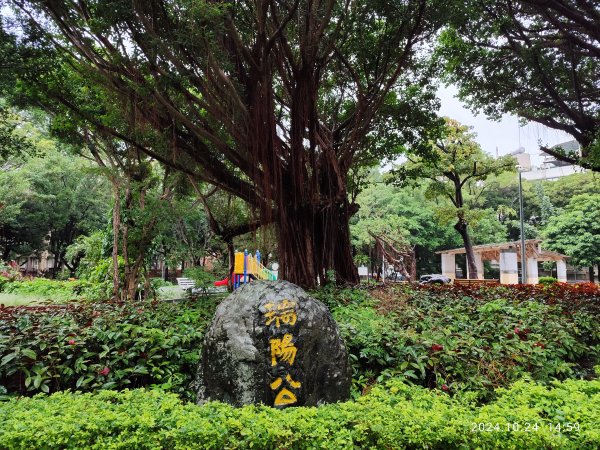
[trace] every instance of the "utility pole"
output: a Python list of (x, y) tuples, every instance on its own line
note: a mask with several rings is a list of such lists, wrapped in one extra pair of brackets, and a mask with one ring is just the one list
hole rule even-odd
[(525, 284), (527, 281), (526, 253), (525, 244), (524, 221), (523, 201), (522, 182), (522, 168), (517, 164), (518, 177), (519, 181), (519, 198), (520, 220), (520, 230), (521, 252), (521, 284)]

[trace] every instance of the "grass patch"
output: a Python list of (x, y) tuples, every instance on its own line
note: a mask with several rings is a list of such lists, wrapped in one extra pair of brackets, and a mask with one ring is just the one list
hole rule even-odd
[(0, 304), (7, 306), (15, 306), (32, 305), (44, 303), (59, 303), (62, 301), (37, 295), (18, 294), (8, 293), (0, 293)]
[(179, 287), (180, 286), (164, 286), (160, 287), (156, 290), (158, 299), (162, 300), (166, 300), (181, 299), (186, 297), (186, 291)]

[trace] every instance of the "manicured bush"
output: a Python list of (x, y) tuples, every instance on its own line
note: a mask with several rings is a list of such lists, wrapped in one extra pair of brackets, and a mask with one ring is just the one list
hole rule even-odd
[(540, 285), (549, 285), (553, 284), (558, 283), (558, 279), (553, 277), (540, 277), (538, 281)]
[(214, 275), (208, 272), (201, 266), (196, 267), (188, 268), (184, 270), (184, 276), (194, 280), (196, 288), (201, 288), (212, 287), (216, 279)]
[(445, 286), (430, 288), (400, 287), (375, 290), (371, 301), (363, 300), (336, 307), (333, 311), (349, 351), (353, 367), (354, 393), (355, 398), (373, 383), (390, 377), (403, 376), (411, 382), (432, 388), (445, 386), (450, 392), (470, 390), (477, 392), (481, 400), (489, 400), (494, 388), (504, 387), (526, 375), (538, 381), (594, 376), (592, 368), (600, 356), (600, 316), (597, 312), (600, 300), (600, 291), (591, 287), (553, 286), (544, 287), (526, 287), (468, 288)]
[(200, 303), (177, 304), (153, 302), (49, 305), (34, 307), (14, 307), (0, 308), (0, 384), (8, 393), (31, 394), (38, 392), (53, 392), (68, 389), (87, 391), (156, 385), (168, 390), (193, 395), (186, 390), (195, 374), (201, 347), (201, 339), (215, 308), (215, 301), (206, 300)]
[(375, 387), (369, 394), (356, 401), (310, 408), (292, 408), (280, 410), (262, 406), (235, 408), (219, 403), (212, 403), (202, 406), (182, 403), (176, 395), (154, 391), (136, 390), (123, 392), (105, 391), (95, 394), (64, 393), (13, 400), (0, 405), (0, 448), (59, 448), (214, 449), (237, 448), (280, 449), (347, 449), (358, 448), (413, 449), (421, 448), (444, 449), (480, 448), (485, 449), (598, 449), (600, 444), (600, 382), (575, 380), (553, 383), (551, 387), (520, 381), (508, 390), (499, 390), (496, 402), (480, 407), (474, 406), (469, 396), (451, 396), (438, 390), (433, 391), (392, 380), (384, 385)]

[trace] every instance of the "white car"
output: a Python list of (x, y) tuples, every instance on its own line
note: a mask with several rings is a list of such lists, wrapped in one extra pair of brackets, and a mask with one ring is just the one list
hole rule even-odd
[(419, 283), (423, 285), (426, 284), (449, 284), (451, 281), (451, 279), (443, 275), (439, 274), (429, 274), (427, 275), (422, 275), (419, 280)]

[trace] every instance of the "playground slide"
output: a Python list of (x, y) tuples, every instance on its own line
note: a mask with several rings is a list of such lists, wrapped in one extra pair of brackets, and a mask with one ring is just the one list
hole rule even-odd
[[(260, 263), (260, 252), (256, 251), (256, 255), (249, 254), (246, 250), (245, 252), (235, 252), (234, 271), (232, 277), (232, 282), (234, 289), (241, 285), (256, 279), (273, 281), (277, 280), (277, 273), (270, 270)], [(214, 282), (214, 286), (227, 286), (229, 281), (229, 276), (221, 280)]]
[(227, 286), (229, 281), (229, 277), (226, 277), (225, 279), (217, 281), (214, 282), (214, 286), (219, 287), (223, 286)]
[[(219, 287), (226, 286), (228, 285), (229, 277), (227, 277), (222, 280), (216, 281), (214, 282), (214, 286)], [(250, 281), (256, 279), (255, 275), (251, 274), (248, 275)]]

